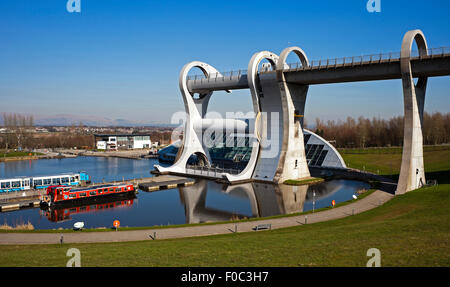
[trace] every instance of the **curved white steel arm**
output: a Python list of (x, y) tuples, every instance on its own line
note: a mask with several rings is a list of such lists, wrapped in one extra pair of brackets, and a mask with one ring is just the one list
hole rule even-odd
[(241, 181), (251, 179), (257, 163), (259, 155), (260, 143), (261, 139), (264, 135), (264, 128), (262, 123), (261, 114), (262, 110), (261, 109), (259, 97), (261, 91), (258, 82), (258, 68), (260, 63), (265, 59), (269, 61), (274, 69), (278, 60), (278, 56), (274, 53), (267, 51), (262, 51), (254, 54), (251, 59), (248, 65), (248, 85), (249, 85), (252, 98), (253, 108), (256, 118), (253, 133), (253, 140), (251, 144), (252, 148), (250, 159), (246, 167), (240, 174), (236, 175), (227, 174), (226, 177), (228, 181)]
[(208, 164), (210, 164), (210, 159), (209, 154), (205, 148), (202, 138), (202, 131), (195, 130), (194, 127), (197, 123), (201, 124), (202, 120), (206, 113), (209, 100), (213, 92), (201, 95), (196, 100), (187, 88), (187, 79), (189, 71), (194, 68), (199, 68), (204, 74), (207, 77), (212, 74), (216, 74), (221, 75), (215, 68), (205, 63), (196, 61), (186, 64), (181, 70), (179, 78), (179, 85), (184, 101), (186, 113), (186, 120), (182, 144), (179, 150), (174, 164), (168, 168), (157, 165), (154, 167), (160, 172), (165, 172), (186, 173), (186, 165), (190, 156), (194, 154), (202, 155), (209, 161)]

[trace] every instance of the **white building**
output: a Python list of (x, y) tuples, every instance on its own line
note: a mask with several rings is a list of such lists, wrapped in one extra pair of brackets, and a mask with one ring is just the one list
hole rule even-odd
[(106, 141), (97, 141), (96, 144), (98, 150), (106, 150), (107, 148), (107, 146)]
[(152, 143), (149, 135), (95, 135), (97, 149), (104, 150), (117, 150), (138, 149), (148, 149), (152, 147)]
[(151, 147), (151, 143), (150, 136), (143, 135), (141, 136), (133, 136), (133, 149), (140, 149), (149, 148)]

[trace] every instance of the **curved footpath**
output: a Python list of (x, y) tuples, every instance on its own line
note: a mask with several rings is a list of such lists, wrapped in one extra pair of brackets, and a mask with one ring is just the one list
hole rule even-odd
[(383, 204), (394, 196), (386, 191), (377, 190), (361, 200), (343, 206), (328, 210), (310, 214), (279, 218), (245, 222), (238, 222), (210, 225), (189, 226), (174, 228), (154, 229), (140, 230), (101, 232), (52, 233), (0, 233), (0, 245), (10, 244), (14, 245), (23, 244), (60, 244), (61, 235), (63, 235), (64, 243), (81, 243), (112, 242), (133, 241), (152, 240), (151, 236), (155, 234), (157, 240), (164, 239), (214, 235), (221, 234), (226, 234), (234, 232), (237, 226), (237, 232), (252, 232), (254, 227), (261, 224), (271, 224), (271, 229), (275, 229), (296, 226), (305, 224), (305, 216), (308, 224), (337, 219), (349, 216), (351, 216), (353, 211), (356, 214), (372, 209)]

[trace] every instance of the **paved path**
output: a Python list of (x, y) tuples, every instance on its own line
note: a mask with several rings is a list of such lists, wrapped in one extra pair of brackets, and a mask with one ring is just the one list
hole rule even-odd
[(156, 240), (163, 239), (214, 235), (221, 234), (227, 234), (235, 231), (235, 224), (237, 227), (237, 232), (257, 232), (252, 230), (256, 225), (263, 224), (271, 224), (271, 228), (274, 229), (296, 226), (305, 224), (305, 216), (308, 224), (337, 219), (352, 215), (352, 210), (356, 214), (369, 210), (381, 205), (392, 198), (393, 194), (378, 190), (368, 196), (351, 204), (320, 212), (296, 216), (245, 222), (208, 225), (192, 226), (173, 228), (138, 230), (129, 231), (93, 232), (59, 233), (0, 233), (0, 245), (9, 244), (59, 244), (62, 234), (64, 238), (64, 243), (79, 243), (112, 242), (152, 240), (149, 235), (153, 236), (156, 231)]

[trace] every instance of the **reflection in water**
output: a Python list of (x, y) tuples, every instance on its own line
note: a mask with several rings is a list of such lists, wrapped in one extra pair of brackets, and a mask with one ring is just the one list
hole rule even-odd
[(306, 198), (307, 200), (311, 200), (314, 194), (315, 199), (318, 200), (334, 195), (337, 192), (343, 187), (342, 181), (336, 180), (332, 181), (328, 181), (320, 184), (316, 184), (310, 185), (308, 189), (308, 193), (306, 194)]
[(93, 213), (120, 208), (131, 207), (133, 204), (136, 197), (134, 194), (127, 194), (125, 195), (109, 196), (105, 198), (95, 199), (91, 199), (84, 201), (86, 202), (72, 203), (58, 206), (46, 207), (41, 207), (41, 215), (47, 217), (49, 221), (54, 222), (60, 222), (72, 219), (72, 215), (75, 215), (87, 213)]
[[(347, 181), (337, 180), (316, 184), (309, 186), (305, 185), (299, 186), (281, 185), (277, 185), (261, 183), (248, 183), (236, 185), (223, 185), (220, 191), (229, 196), (243, 198), (250, 203), (251, 213), (250, 217), (265, 217), (283, 214), (299, 213), (304, 211), (305, 203), (312, 202), (314, 208), (320, 208), (328, 205), (326, 199), (334, 195), (352, 181)], [(208, 206), (207, 202), (208, 188), (208, 182), (205, 180), (199, 180), (195, 185), (179, 188), (180, 197), (185, 209), (186, 223), (199, 223), (208, 222), (227, 221), (231, 219), (242, 219), (249, 216)], [(352, 188), (345, 199), (348, 200), (357, 190), (357, 188)], [(365, 184), (358, 182), (359, 188), (366, 188)], [(336, 198), (338, 202), (344, 201)], [(317, 207), (316, 203), (322, 203)]]

